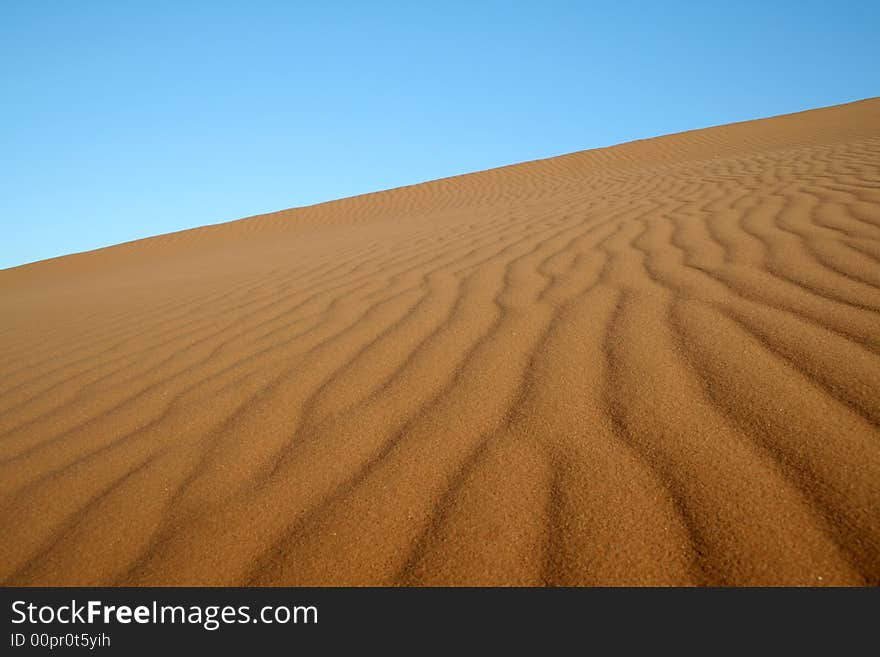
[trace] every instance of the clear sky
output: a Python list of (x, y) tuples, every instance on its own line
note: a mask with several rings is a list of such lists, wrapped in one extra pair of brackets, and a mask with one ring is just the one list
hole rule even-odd
[(880, 95), (880, 2), (747, 1), (727, 2), (534, 1), (526, 2), (367, 2), (153, 1), (63, 2), (1, 0), (0, 19), (0, 268), (185, 228), (503, 165), (678, 131), (789, 112)]

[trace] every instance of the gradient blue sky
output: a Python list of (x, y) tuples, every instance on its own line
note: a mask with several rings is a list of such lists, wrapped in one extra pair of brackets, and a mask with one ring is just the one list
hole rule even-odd
[(880, 94), (880, 2), (466, 2), (57, 2), (1, 0), (0, 17), (0, 268), (152, 235), (512, 163), (668, 133), (851, 101)]

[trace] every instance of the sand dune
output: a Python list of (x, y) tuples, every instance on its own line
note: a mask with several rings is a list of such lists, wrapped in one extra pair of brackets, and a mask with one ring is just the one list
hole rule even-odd
[(630, 143), (186, 231), (0, 271), (0, 582), (19, 585), (702, 585), (877, 585), (880, 581), (880, 98), (841, 106)]

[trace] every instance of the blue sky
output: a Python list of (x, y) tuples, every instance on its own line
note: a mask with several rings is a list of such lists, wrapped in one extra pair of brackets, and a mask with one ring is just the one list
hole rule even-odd
[(161, 233), (533, 159), (673, 132), (856, 100), (880, 94), (880, 2), (453, 2), (72, 2), (0, 1), (0, 268)]

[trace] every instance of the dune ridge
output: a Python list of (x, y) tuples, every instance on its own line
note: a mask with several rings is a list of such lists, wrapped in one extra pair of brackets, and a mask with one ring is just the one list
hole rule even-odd
[(880, 569), (880, 98), (623, 144), (184, 231), (0, 271), (0, 582), (20, 585), (878, 585)]

